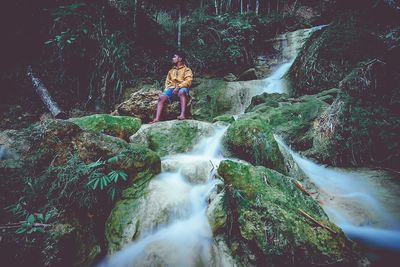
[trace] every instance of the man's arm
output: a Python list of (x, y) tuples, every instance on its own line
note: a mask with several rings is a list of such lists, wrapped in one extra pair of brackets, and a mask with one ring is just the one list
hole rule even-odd
[(173, 88), (175, 87), (175, 83), (172, 81), (171, 76), (171, 70), (170, 70), (167, 75), (166, 77), (165, 84), (165, 89), (169, 88)]
[(191, 86), (193, 78), (193, 74), (191, 69), (190, 68), (186, 68), (184, 75), (184, 80), (179, 84), (178, 85), (179, 88), (187, 88)]

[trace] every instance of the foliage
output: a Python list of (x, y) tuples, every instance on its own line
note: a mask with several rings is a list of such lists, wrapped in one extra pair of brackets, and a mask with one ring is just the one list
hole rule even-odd
[(190, 15), (183, 28), (183, 45), (188, 48), (189, 57), (194, 68), (199, 71), (204, 70), (213, 70), (214, 73), (222, 71), (230, 66), (232, 69), (232, 64), (238, 64), (240, 69), (251, 64), (253, 56), (250, 48), (254, 43), (256, 33), (255, 26), (250, 19), (243, 16), (235, 16), (227, 14), (219, 16), (211, 16), (204, 13), (204, 10), (199, 9)]
[[(14, 205), (8, 209), (18, 218), (26, 218), (26, 223), (22, 226), (26, 230), (31, 227), (36, 222), (46, 223), (55, 213), (61, 213), (65, 210), (72, 208), (83, 208), (86, 210), (92, 210), (104, 199), (102, 192), (106, 190), (111, 200), (114, 200), (121, 189), (121, 181), (127, 181), (127, 174), (121, 170), (113, 170), (111, 164), (119, 160), (123, 155), (117, 155), (107, 160), (101, 160), (88, 164), (80, 161), (77, 153), (72, 154), (64, 165), (56, 166), (49, 166), (39, 177), (27, 177), (25, 180), (25, 195)], [(26, 232), (21, 229), (20, 233)]]

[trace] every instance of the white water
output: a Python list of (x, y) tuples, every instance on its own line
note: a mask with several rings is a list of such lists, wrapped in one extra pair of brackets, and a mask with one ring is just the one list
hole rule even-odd
[[(138, 240), (128, 245), (111, 257), (102, 262), (100, 266), (111, 266), (115, 267), (138, 266), (208, 266), (210, 262), (216, 261), (212, 258), (213, 240), (212, 232), (206, 214), (208, 196), (213, 191), (218, 180), (212, 179), (216, 166), (222, 159), (220, 152), (220, 143), (226, 128), (218, 127), (214, 136), (202, 139), (192, 152), (185, 155), (168, 156), (162, 159), (163, 165), (172, 166), (167, 164), (171, 162), (176, 171), (160, 173), (152, 182), (158, 184), (158, 190), (166, 202), (171, 201), (176, 204), (169, 212), (169, 221), (154, 229), (150, 227)], [(191, 169), (201, 168), (205, 166), (195, 164), (199, 162), (211, 162), (205, 169), (199, 172), (207, 175), (196, 180), (197, 183), (191, 183), (185, 175), (185, 165)]]
[(270, 76), (264, 79), (260, 89), (257, 89), (257, 94), (266, 93), (287, 93), (288, 89), (284, 76), (287, 73), (308, 37), (314, 32), (320, 30), (327, 25), (319, 26), (304, 30), (300, 30), (284, 34), (277, 38), (282, 40), (281, 49), (283, 62), (276, 68)]
[(317, 199), (320, 203), (331, 220), (340, 227), (350, 238), (364, 242), (371, 246), (400, 251), (400, 201), (400, 186), (394, 181), (383, 176), (381, 172), (365, 171), (352, 172), (341, 169), (322, 166), (302, 157), (293, 151), (277, 137), (276, 139), (279, 145), (284, 149), (289, 152), (299, 167), (315, 185), (319, 193)]

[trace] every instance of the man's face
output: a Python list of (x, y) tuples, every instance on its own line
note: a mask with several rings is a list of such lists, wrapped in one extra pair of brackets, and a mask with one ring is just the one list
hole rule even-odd
[(172, 59), (173, 64), (177, 64), (177, 63), (182, 61), (182, 58), (178, 55), (175, 54)]

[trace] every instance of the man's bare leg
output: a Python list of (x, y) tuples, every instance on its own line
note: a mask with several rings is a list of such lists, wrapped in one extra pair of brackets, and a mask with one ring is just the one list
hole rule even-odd
[(187, 105), (188, 100), (187, 96), (185, 92), (179, 92), (178, 96), (179, 96), (181, 109), (181, 113), (177, 118), (177, 119), (182, 120), (188, 119), (185, 117)]
[(164, 105), (168, 98), (166, 95), (160, 95), (160, 97), (157, 106), (156, 112), (156, 116), (153, 121), (150, 122), (150, 124), (152, 124), (160, 121), (162, 112), (164, 107)]

